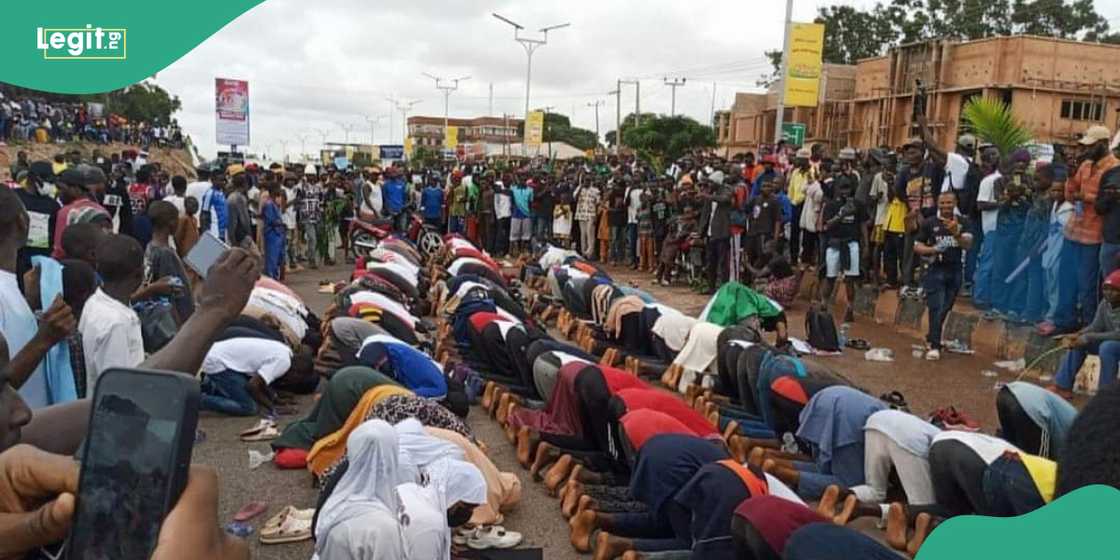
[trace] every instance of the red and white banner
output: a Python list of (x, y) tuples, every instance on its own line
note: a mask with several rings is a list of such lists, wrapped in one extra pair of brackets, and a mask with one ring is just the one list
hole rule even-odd
[(216, 124), (216, 144), (246, 146), (250, 144), (249, 94), (247, 81), (216, 78), (216, 95), (215, 102)]

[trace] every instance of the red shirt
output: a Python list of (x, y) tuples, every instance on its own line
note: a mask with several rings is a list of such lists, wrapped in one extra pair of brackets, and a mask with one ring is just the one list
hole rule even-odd
[(657, 410), (674, 418), (683, 424), (696, 435), (702, 437), (713, 434), (718, 434), (717, 429), (705, 418), (686, 404), (677, 396), (653, 388), (632, 388), (619, 391), (616, 395), (625, 403), (628, 412), (643, 409)]
[(151, 197), (151, 188), (148, 184), (134, 183), (129, 186), (128, 191), (129, 198), (133, 215), (140, 215), (145, 213), (148, 202)]
[(480, 311), (470, 315), (469, 320), (472, 327), (476, 332), (480, 332), (488, 325), (496, 321), (508, 321), (508, 318), (493, 312)]
[(622, 390), (637, 388), (648, 388), (647, 384), (636, 376), (627, 371), (608, 366), (599, 365), (598, 366), (611, 393), (615, 394)]
[(624, 414), (620, 420), (626, 435), (635, 451), (640, 450), (646, 441), (655, 435), (668, 434), (694, 435), (693, 431), (678, 420), (662, 412), (650, 409), (639, 409)]

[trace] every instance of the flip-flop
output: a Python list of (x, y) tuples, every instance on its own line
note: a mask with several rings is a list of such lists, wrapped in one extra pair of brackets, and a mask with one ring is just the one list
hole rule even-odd
[(268, 530), (274, 530), (280, 526), (287, 518), (291, 517), (299, 519), (308, 520), (314, 519), (316, 508), (301, 509), (288, 505), (278, 513), (267, 520), (261, 528), (262, 533)]
[(865, 351), (870, 349), (871, 347), (868, 341), (864, 339), (856, 338), (848, 339), (845, 345), (846, 347), (858, 350)]
[(234, 521), (226, 524), (223, 528), (224, 532), (242, 539), (253, 533), (253, 527), (244, 522)]
[(242, 441), (247, 442), (270, 441), (280, 436), (280, 432), (275, 425), (269, 425), (260, 431), (240, 438)]
[(267, 504), (260, 501), (254, 501), (245, 505), (233, 516), (233, 520), (237, 522), (246, 522), (263, 513), (267, 510)]
[(299, 518), (293, 515), (288, 515), (280, 525), (276, 527), (270, 527), (266, 530), (261, 531), (259, 539), (262, 544), (280, 544), (298, 542), (312, 538), (311, 529), (312, 520)]
[(268, 419), (260, 419), (257, 424), (250, 428), (244, 430), (239, 433), (239, 436), (243, 438), (260, 432), (271, 426), (275, 426), (274, 422)]

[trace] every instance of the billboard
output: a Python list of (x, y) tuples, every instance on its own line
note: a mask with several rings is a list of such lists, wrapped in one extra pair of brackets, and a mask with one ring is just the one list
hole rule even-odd
[(784, 105), (788, 107), (792, 106), (811, 107), (817, 106), (819, 95), (819, 87), (822, 70), (822, 59), (824, 35), (824, 24), (806, 23), (790, 23), (790, 53), (784, 86)]
[(216, 118), (216, 145), (236, 145), (245, 146), (250, 144), (249, 103), (248, 81), (216, 78), (215, 84), (216, 88), (215, 108)]
[(444, 144), (444, 149), (454, 150), (458, 146), (459, 142), (458, 137), (459, 127), (455, 126), (448, 126), (446, 129), (446, 136)]
[(405, 147), (401, 145), (381, 145), (379, 148), (379, 160), (400, 160), (404, 158)]
[(543, 141), (544, 111), (533, 111), (528, 113), (525, 123), (524, 136), (524, 142), (527, 147), (539, 147)]

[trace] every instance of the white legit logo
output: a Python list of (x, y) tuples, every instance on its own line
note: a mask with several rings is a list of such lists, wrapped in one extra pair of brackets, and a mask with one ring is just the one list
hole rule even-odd
[(42, 51), (45, 59), (54, 60), (72, 60), (76, 59), (97, 60), (124, 60), (127, 56), (127, 30), (123, 28), (109, 28), (95, 27), (88, 24), (83, 28), (37, 28), (37, 49)]

